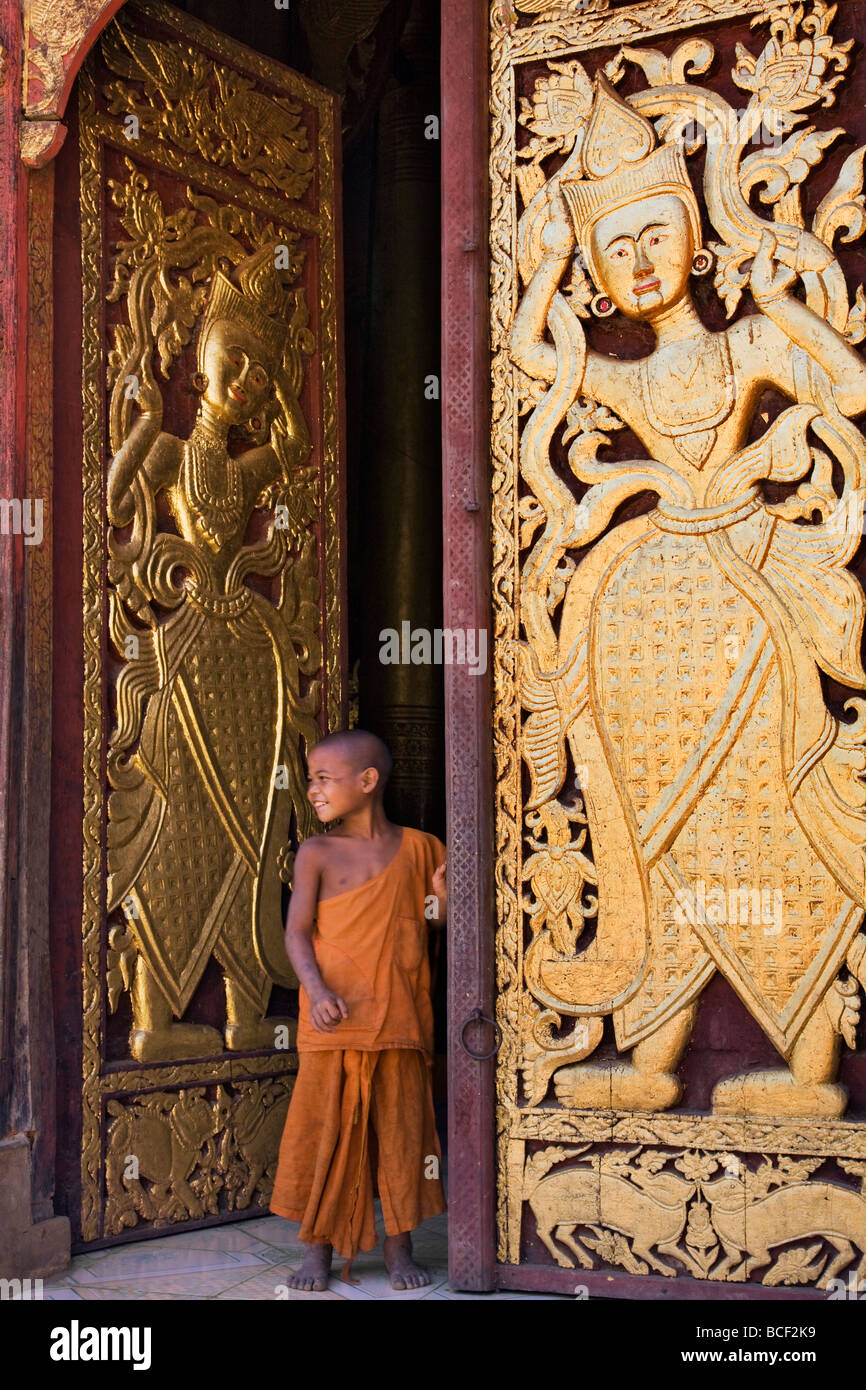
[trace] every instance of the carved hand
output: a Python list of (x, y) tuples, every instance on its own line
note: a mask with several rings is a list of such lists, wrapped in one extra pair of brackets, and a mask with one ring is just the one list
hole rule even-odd
[(552, 180), (548, 188), (548, 218), (541, 235), (541, 244), (546, 256), (552, 259), (563, 259), (571, 255), (574, 249), (576, 239), (573, 225), (568, 209), (557, 180)]
[(160, 390), (153, 375), (149, 351), (145, 350), (142, 355), (139, 373), (139, 384), (137, 394), (137, 402), (142, 413), (156, 418), (161, 422), (163, 410), (163, 402)]
[(765, 231), (762, 236), (759, 249), (754, 259), (751, 273), (750, 286), (753, 297), (759, 306), (778, 298), (788, 290), (796, 278), (796, 273), (794, 269), (774, 261), (774, 254), (776, 247), (776, 239), (771, 231)]

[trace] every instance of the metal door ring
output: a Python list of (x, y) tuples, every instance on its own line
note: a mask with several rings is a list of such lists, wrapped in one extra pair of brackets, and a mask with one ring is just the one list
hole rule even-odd
[[(502, 1041), (502, 1033), (499, 1023), (488, 1017), (477, 1007), (465, 1021), (458, 1036), (459, 1043), (463, 1051), (474, 1060), (482, 1061), (491, 1059), (499, 1051)], [(466, 1045), (464, 1038), (466, 1030), (470, 1025), (476, 1023), (488, 1023), (494, 1029), (495, 1042), (493, 1048), (487, 1052), (476, 1052)]]

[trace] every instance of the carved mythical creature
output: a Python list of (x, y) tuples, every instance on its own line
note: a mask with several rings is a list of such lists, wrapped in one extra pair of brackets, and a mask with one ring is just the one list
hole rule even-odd
[[(132, 1055), (141, 1060), (203, 1056), (223, 1049), (223, 1036), (214, 1028), (181, 1020), (211, 955), (223, 969), (226, 997), (225, 1046), (234, 1050), (274, 1045), (274, 1021), (263, 1021), (273, 978), (289, 977), (281, 942), (279, 858), (294, 807), (300, 835), (310, 832), (299, 740), (317, 740), (318, 682), (301, 683), (320, 667), (315, 540), (308, 523), (315, 514), (314, 470), (303, 467), (310, 444), (298, 397), (311, 340), (301, 288), (289, 289), (276, 266), (289, 247), (270, 239), (246, 256), (223, 210), (188, 195), (209, 222), (198, 226), (189, 212), (165, 218), (144, 177), (134, 172), (114, 197), (143, 239), (119, 260), (114, 298), (126, 289), (130, 325), (118, 328), (111, 424), (114, 455), (108, 478), (108, 517), (111, 524), (112, 639), (127, 660), (116, 684), (117, 722), (109, 754), (109, 910), (125, 905), (129, 935), (109, 940), (122, 965), (134, 949)], [(163, 427), (163, 401), (152, 371), (153, 327), (164, 370), (190, 337), (203, 297), (177, 269), (196, 266), (195, 280), (209, 280), (193, 382), (201, 401), (192, 431), (185, 440)], [(272, 516), (266, 540), (250, 543), (246, 535), (253, 512), (276, 505), (283, 517)], [(281, 577), (276, 604), (243, 582), (248, 573)], [(162, 493), (171, 521), (156, 508)]]
[(771, 1263), (773, 1249), (777, 1246), (818, 1236), (827, 1240), (836, 1251), (817, 1281), (817, 1287), (824, 1288), (855, 1258), (855, 1246), (860, 1250), (860, 1258), (856, 1272), (858, 1280), (866, 1276), (866, 1203), (862, 1194), (822, 1182), (802, 1183), (783, 1186), (751, 1202), (747, 1198), (747, 1185), (742, 1178), (723, 1177), (703, 1184), (702, 1190), (710, 1205), (713, 1226), (718, 1234), (726, 1257), (712, 1270), (712, 1279), (746, 1280), (752, 1272)]
[(233, 1201), (236, 1209), (244, 1209), (249, 1206), (263, 1179), (268, 1192), (272, 1189), (280, 1142), (285, 1122), (289, 1099), (286, 1088), (272, 1081), (259, 1086), (252, 1086), (242, 1093), (231, 1111), (231, 1135), (240, 1157), (247, 1169), (247, 1179)]
[[(798, 186), (841, 131), (792, 130), (818, 102), (828, 107), (849, 59), (828, 33), (834, 11), (819, 2), (810, 17), (788, 5), (771, 19), (771, 39), (757, 61), (741, 47), (734, 79), (752, 95), (741, 117), (710, 89), (689, 83), (686, 70), (707, 71), (712, 46), (692, 39), (672, 55), (627, 48), (591, 83), (579, 63), (554, 64), (522, 114), (534, 137), (521, 153), (520, 185), (526, 201), (517, 250), (525, 287), (510, 332), (519, 388), (534, 408), (521, 437), (524, 539), (533, 541), (522, 570), (520, 680), (533, 823), (565, 785), (569, 753), (578, 772), (590, 835), (581, 855), (549, 850), (572, 875), (576, 895), (597, 878), (598, 922), (589, 946), (576, 939), (584, 913), (536, 906), (524, 972), (529, 991), (555, 1016), (611, 1016), (619, 1057), (579, 1062), (554, 1077), (558, 1099), (573, 1106), (661, 1111), (682, 1097), (677, 1067), (691, 1033), (699, 997), (715, 970), (725, 975), (788, 1065), (722, 1080), (712, 1098), (717, 1112), (825, 1118), (842, 1114), (847, 1094), (836, 1082), (840, 1034), (853, 1046), (860, 994), (838, 975), (847, 966), (866, 984), (862, 922), (866, 891), (866, 702), (852, 694), (842, 715), (831, 712), (822, 693), (822, 672), (854, 692), (866, 687), (860, 652), (865, 595), (847, 566), (861, 540), (866, 447), (852, 420), (866, 410), (866, 367), (852, 344), (862, 336), (862, 293), (853, 307), (831, 245), (841, 227), (849, 239), (863, 230), (862, 150), (849, 157), (807, 231)], [(654, 346), (646, 356), (625, 360), (588, 346), (581, 320), (618, 313), (653, 330)], [(720, 332), (706, 328), (693, 302), (689, 278), (713, 269), (730, 315), (747, 284), (756, 308)], [(704, 199), (719, 241), (707, 247), (686, 153), (705, 146)], [(774, 387), (791, 403), (755, 442), (748, 443), (763, 391)], [(648, 455), (609, 463), (596, 454), (625, 423)], [(551, 464), (551, 446), (567, 416), (568, 465), (585, 490), (579, 498)], [(614, 89), (627, 61), (642, 67), (651, 85), (623, 101)], [(644, 490), (657, 494), (655, 510), (616, 525), (619, 505)], [(764, 482), (790, 484), (790, 497), (773, 506), (761, 490)], [(745, 157), (745, 146), (763, 126), (777, 143)], [(545, 883), (544, 848), (534, 840), (533, 882)], [(748, 200), (757, 188), (774, 220), (759, 217)], [(558, 153), (565, 158), (551, 176), (542, 163)]]
[[(200, 1090), (180, 1091), (176, 1097), (165, 1093), (153, 1093), (138, 1107), (125, 1107), (117, 1101), (108, 1101), (108, 1113), (113, 1116), (107, 1135), (106, 1177), (108, 1229), (117, 1230), (136, 1224), (136, 1215), (151, 1221), (197, 1218), (207, 1215), (203, 1204), (188, 1181), (224, 1121), (219, 1106), (210, 1105)], [(134, 1177), (129, 1167), (131, 1160), (136, 1163)], [(142, 1177), (151, 1185), (149, 1190), (142, 1185)]]
[[(572, 1268), (575, 1263), (554, 1244), (553, 1234), (573, 1252), (581, 1268), (593, 1269), (595, 1261), (575, 1234), (576, 1227), (587, 1225), (599, 1234), (601, 1229), (615, 1231), (631, 1242), (620, 1246), (622, 1262), (631, 1273), (646, 1273), (648, 1268), (666, 1276), (674, 1276), (678, 1271), (653, 1251), (669, 1254), (686, 1264), (690, 1256), (678, 1244), (687, 1220), (687, 1203), (695, 1192), (695, 1184), (674, 1174), (654, 1172), (637, 1168), (606, 1172), (600, 1165), (568, 1167), (536, 1181), (531, 1158), (527, 1166), (527, 1182), (524, 1194), (535, 1217), (539, 1237), (561, 1267)], [(565, 1150), (555, 1156), (565, 1158), (581, 1151)]]

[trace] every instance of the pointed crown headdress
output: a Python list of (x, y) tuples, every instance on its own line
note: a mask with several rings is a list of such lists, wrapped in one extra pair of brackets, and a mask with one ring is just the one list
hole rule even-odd
[(616, 93), (601, 72), (595, 75), (593, 103), (584, 136), (581, 158), (584, 175), (582, 179), (562, 179), (560, 186), (571, 212), (577, 237), (593, 279), (599, 285), (597, 266), (591, 244), (592, 229), (602, 215), (642, 198), (663, 193), (672, 193), (680, 197), (688, 212), (692, 227), (695, 248), (701, 245), (702, 235), (699, 209), (680, 145), (671, 143), (658, 144), (653, 126)]
[(280, 277), (275, 266), (275, 244), (265, 247), (240, 263), (233, 272), (233, 280), (220, 270), (214, 275), (199, 341), (200, 352), (213, 325), (218, 321), (242, 323), (262, 342), (270, 371), (274, 373), (282, 362), (289, 336), (289, 327), (284, 318), (290, 306)]

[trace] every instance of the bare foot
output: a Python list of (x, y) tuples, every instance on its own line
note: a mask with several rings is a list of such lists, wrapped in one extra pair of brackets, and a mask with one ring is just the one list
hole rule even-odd
[(412, 1257), (411, 1235), (407, 1232), (384, 1238), (384, 1256), (386, 1267), (389, 1273), (392, 1288), (401, 1291), (423, 1287), (431, 1283), (428, 1271), (415, 1263)]
[(332, 1246), (328, 1244), (309, 1244), (301, 1267), (287, 1276), (286, 1281), (288, 1287), (303, 1291), (321, 1292), (327, 1290), (332, 1254)]

